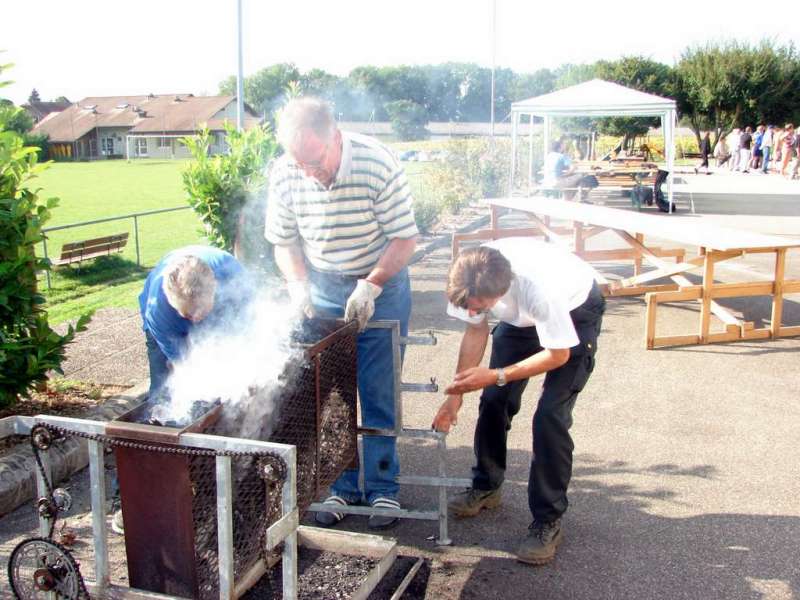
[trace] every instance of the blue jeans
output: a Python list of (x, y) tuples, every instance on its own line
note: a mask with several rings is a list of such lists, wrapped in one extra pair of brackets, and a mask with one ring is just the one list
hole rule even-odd
[[(393, 429), (395, 425), (394, 386), (389, 384), (394, 378), (391, 333), (389, 329), (368, 329), (359, 335), (357, 342), (357, 376), (362, 425), (371, 428)], [(396, 498), (399, 490), (396, 478), (399, 473), (399, 461), (396, 449), (396, 438), (392, 436), (378, 436), (368, 435), (363, 438), (364, 491), (359, 489), (359, 471), (355, 469), (345, 471), (332, 486), (331, 491), (351, 503), (358, 503), (364, 496), (369, 503), (380, 497)], [(358, 278), (318, 272), (311, 270), (309, 275), (313, 308), (321, 315), (341, 318), (348, 298), (354, 289)], [(375, 312), (371, 320), (395, 320), (400, 322), (400, 335), (408, 335), (408, 325), (411, 309), (411, 292), (407, 269), (403, 269), (384, 285), (382, 293), (375, 301)]]
[(771, 147), (762, 147), (763, 161), (762, 170), (764, 173), (768, 173), (768, 167), (770, 159)]

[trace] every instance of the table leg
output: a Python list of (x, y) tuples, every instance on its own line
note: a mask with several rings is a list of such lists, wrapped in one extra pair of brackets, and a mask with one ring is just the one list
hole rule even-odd
[(713, 286), (714, 268), (713, 251), (707, 249), (704, 262), (704, 272), (702, 285), (701, 310), (701, 321), (699, 334), (701, 343), (709, 343), (709, 332), (712, 300), (711, 293)]
[(773, 290), (773, 296), (770, 331), (772, 337), (776, 338), (780, 336), (783, 304), (783, 288), (785, 273), (785, 268), (786, 248), (776, 250), (775, 272)]
[[(642, 264), (642, 256), (640, 252), (634, 260), (634, 276), (641, 274)], [(635, 233), (635, 239), (642, 245), (644, 240), (644, 235), (639, 233)]]

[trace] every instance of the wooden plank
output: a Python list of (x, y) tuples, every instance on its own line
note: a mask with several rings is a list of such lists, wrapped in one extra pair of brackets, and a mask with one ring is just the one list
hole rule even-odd
[(789, 281), (785, 281), (783, 285), (783, 291), (784, 295), (796, 293), (800, 293), (800, 280), (793, 280)]
[(625, 287), (634, 286), (678, 274), (682, 272), (696, 268), (703, 263), (704, 259), (702, 256), (688, 261), (679, 263), (672, 265), (664, 262), (664, 267), (639, 275), (619, 280), (619, 287)]
[(743, 283), (715, 283), (711, 291), (711, 298), (717, 298), (741, 297), (763, 295), (771, 295), (773, 288), (773, 282), (747, 282)]
[[(630, 260), (639, 254), (631, 248), (619, 248), (621, 249), (599, 250), (587, 250), (577, 255), (585, 260), (590, 261)], [(664, 249), (660, 247), (649, 248), (653, 254), (658, 257), (667, 258), (671, 257), (680, 258), (686, 254), (682, 249)]]
[(783, 290), (785, 274), (785, 268), (786, 248), (776, 250), (773, 297), (771, 316), (771, 328), (772, 337), (779, 337), (782, 323), (783, 301)]
[(783, 337), (800, 336), (800, 326), (792, 326), (788, 327), (781, 327), (780, 336)]
[(767, 339), (771, 337), (771, 330), (768, 328), (760, 328), (743, 332), (742, 339), (752, 340), (753, 339)]
[(326, 530), (314, 527), (301, 526), (297, 528), (298, 543), (305, 547), (355, 556), (366, 556), (372, 558), (382, 558), (394, 547), (396, 547), (396, 542), (388, 540), (376, 535), (357, 533), (340, 530)]
[(794, 247), (800, 247), (800, 239), (787, 238), (716, 226), (696, 220), (677, 219), (672, 215), (662, 215), (648, 214), (594, 205), (542, 197), (510, 198), (489, 198), (485, 202), (494, 207), (503, 207), (569, 221), (580, 221), (587, 224), (641, 233), (648, 237), (671, 240), (689, 246), (703, 246), (716, 250)]
[(654, 339), (653, 348), (670, 346), (687, 345), (695, 345), (700, 343), (700, 336), (696, 335), (678, 335), (676, 336), (670, 336), (658, 337)]
[(654, 292), (657, 303), (667, 303), (701, 299), (702, 291), (701, 286), (688, 286), (690, 287), (681, 288), (677, 291)]
[[(626, 232), (614, 230), (630, 244), (640, 250), (645, 258), (657, 267), (663, 269), (668, 269), (670, 265), (656, 256), (632, 236)], [(717, 316), (727, 324), (739, 324), (739, 320), (726, 309), (708, 297), (709, 303), (708, 307), (712, 313)], [(705, 259), (706, 271), (710, 268), (712, 277), (710, 281), (713, 287), (713, 267), (716, 261), (712, 252), (706, 252), (704, 255)], [(688, 279), (681, 275), (676, 274), (671, 276), (671, 279), (680, 285), (682, 289), (685, 288), (695, 287)], [(703, 309), (701, 309), (701, 332), (703, 329)], [(705, 306), (704, 300), (705, 294), (700, 297)], [(707, 280), (704, 275), (704, 288)], [(706, 334), (709, 332), (706, 328)], [(739, 251), (732, 251), (735, 253)]]
[(680, 289), (678, 285), (674, 283), (670, 284), (663, 284), (644, 286), (638, 286), (622, 288), (613, 287), (613, 281), (609, 286), (609, 290), (607, 295), (615, 297), (623, 297), (641, 295), (654, 292), (672, 291), (676, 291)]
[(714, 343), (735, 341), (741, 339), (740, 331), (737, 329), (734, 331), (728, 331), (708, 334), (708, 343)]

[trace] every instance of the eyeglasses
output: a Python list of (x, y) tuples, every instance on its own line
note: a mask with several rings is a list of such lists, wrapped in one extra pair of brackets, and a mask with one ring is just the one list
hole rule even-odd
[(314, 172), (318, 172), (325, 169), (325, 165), (330, 151), (331, 143), (325, 145), (322, 155), (320, 156), (318, 160), (311, 162), (305, 162), (295, 159), (295, 163), (298, 168), (308, 171)]

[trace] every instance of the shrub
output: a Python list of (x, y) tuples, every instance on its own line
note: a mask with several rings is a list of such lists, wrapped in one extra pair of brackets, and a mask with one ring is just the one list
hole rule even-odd
[(511, 154), (510, 141), (482, 139), (456, 140), (448, 143), (444, 152), (444, 160), (432, 168), (427, 175), (427, 182), (433, 198), (440, 207), (454, 213), (475, 200), (488, 197), (495, 197), (504, 193), (509, 171)]
[[(232, 252), (237, 244), (237, 255), (253, 266), (270, 268), (271, 250), (263, 235), (266, 203), (266, 166), (278, 153), (278, 145), (268, 125), (251, 128), (246, 131), (237, 131), (232, 125), (226, 125), (226, 141), (229, 149), (226, 154), (210, 156), (212, 138), (208, 129), (202, 130), (200, 134), (182, 139), (194, 159), (183, 172), (183, 183), (188, 196), (189, 203), (201, 219), (205, 234), (212, 245)], [(237, 241), (240, 222), (242, 227)]]
[(74, 338), (75, 332), (84, 330), (90, 315), (80, 317), (75, 326), (70, 325), (66, 335), (60, 335), (50, 328), (46, 312), (43, 308), (44, 300), (37, 287), (37, 273), (51, 268), (49, 261), (35, 256), (35, 244), (43, 240), (42, 227), (50, 216), (50, 210), (58, 203), (56, 198), (41, 199), (38, 194), (39, 190), (31, 188), (28, 184), (43, 167), (37, 164), (37, 148), (25, 145), (23, 138), (19, 133), (6, 129), (6, 122), (0, 114), (0, 407), (11, 406), (36, 385), (45, 382), (49, 371), (60, 373), (66, 347)]
[(400, 140), (420, 140), (427, 139), (429, 135), (426, 126), (428, 122), (427, 113), (424, 107), (410, 100), (398, 100), (386, 104), (384, 107), (389, 117), (393, 130)]

